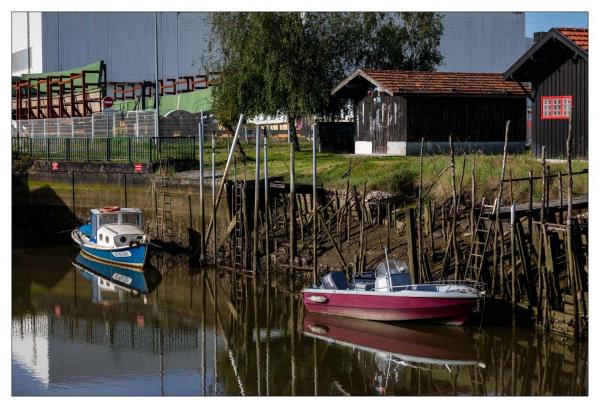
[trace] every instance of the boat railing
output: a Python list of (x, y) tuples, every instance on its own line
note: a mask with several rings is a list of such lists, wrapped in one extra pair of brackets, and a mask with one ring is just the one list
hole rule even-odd
[(479, 290), (485, 290), (487, 285), (483, 282), (466, 279), (462, 280), (437, 280), (425, 282), (429, 284), (433, 284), (442, 285), (440, 284), (449, 285), (456, 285), (472, 287)]
[[(484, 294), (486, 287), (485, 283), (469, 280), (438, 280), (434, 281), (430, 281), (418, 284), (401, 285), (391, 286), (391, 292), (410, 290), (416, 291), (421, 290), (425, 291), (446, 292), (458, 292)], [(443, 287), (445, 287), (443, 291), (438, 290)]]

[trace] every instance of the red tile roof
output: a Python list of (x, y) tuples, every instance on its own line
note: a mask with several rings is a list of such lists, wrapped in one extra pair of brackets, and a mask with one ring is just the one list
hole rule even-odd
[(504, 80), (502, 74), (488, 73), (459, 73), (414, 71), (384, 70), (364, 69), (363, 73), (391, 93), (396, 94), (465, 94), (488, 95), (527, 95), (517, 82)]
[(574, 43), (587, 52), (588, 50), (588, 29), (578, 28), (567, 28), (564, 27), (560, 28), (556, 28), (556, 30), (569, 39)]

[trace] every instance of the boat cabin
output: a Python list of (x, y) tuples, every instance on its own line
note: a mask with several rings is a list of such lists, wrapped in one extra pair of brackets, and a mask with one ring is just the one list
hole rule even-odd
[(406, 262), (392, 259), (383, 262), (376, 268), (374, 272), (366, 272), (361, 275), (354, 277), (354, 283), (348, 284), (344, 273), (340, 271), (334, 271), (330, 273), (322, 278), (322, 289), (328, 289), (345, 290), (349, 289), (363, 291), (392, 292), (404, 289), (413, 284)]
[(144, 239), (143, 226), (143, 215), (141, 210), (137, 208), (120, 208), (109, 211), (102, 209), (92, 209), (90, 215), (89, 231), (84, 231), (89, 237), (91, 241), (99, 245), (112, 246), (124, 246), (136, 241), (138, 242)]

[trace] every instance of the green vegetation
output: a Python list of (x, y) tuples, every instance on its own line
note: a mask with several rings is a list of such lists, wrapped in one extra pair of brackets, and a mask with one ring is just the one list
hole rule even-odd
[[(346, 186), (349, 161), (352, 160), (350, 183), (360, 188), (366, 180), (368, 191), (377, 190), (406, 195), (409, 200), (417, 195), (419, 175), (419, 157), (358, 156), (327, 153), (317, 153), (318, 183), (325, 187), (345, 190)], [(475, 155), (475, 168), (476, 194), (479, 199), (484, 196), (491, 200), (497, 193), (498, 183), (501, 173), (502, 155), (467, 154), (466, 159), (462, 192), (470, 195), (471, 183), (471, 172)], [(450, 163), (450, 155), (430, 155), (423, 158), (423, 175), (425, 192), (441, 172), (445, 171), (431, 190), (429, 197), (435, 199), (445, 199), (452, 195)], [(541, 162), (528, 153), (508, 155), (505, 179), (509, 179), (510, 171), (514, 179), (527, 177), (530, 169), (535, 177), (541, 175)], [(269, 173), (271, 177), (282, 176), (289, 180), (289, 145), (285, 143), (272, 144), (269, 148)], [(300, 152), (296, 152), (296, 179), (298, 183), (312, 183), (312, 153), (307, 143)], [(528, 182), (514, 182), (513, 187), (513, 194), (516, 201), (525, 202), (528, 198)], [(254, 146), (243, 144), (247, 157), (246, 173), (248, 178), (253, 178), (255, 154)], [(578, 194), (588, 193), (588, 175), (575, 175), (574, 180), (574, 192)], [(553, 162), (550, 166), (550, 174), (555, 174), (559, 171), (566, 175), (566, 164)], [(456, 178), (458, 187), (463, 161), (463, 155), (456, 155)], [(226, 161), (226, 149), (220, 149), (217, 154), (217, 166), (223, 168)], [(559, 197), (558, 180), (554, 177), (551, 184), (551, 198)], [(573, 172), (588, 168), (588, 162), (575, 160), (573, 164)], [(537, 200), (541, 195), (541, 182), (537, 180), (534, 184), (534, 195)], [(563, 196), (566, 203), (567, 179), (565, 175), (563, 179)], [(510, 196), (508, 182), (505, 186), (505, 200)], [(210, 155), (204, 160), (210, 165)]]
[(213, 110), (220, 123), (232, 130), (242, 112), (247, 115), (286, 116), (296, 148), (299, 149), (295, 126), (296, 119), (303, 116), (339, 113), (341, 108), (331, 98), (331, 89), (357, 68), (432, 70), (441, 63), (442, 57), (438, 49), (443, 29), (441, 15), (434, 13), (371, 13), (267, 12), (257, 13), (240, 12), (236, 13), (213, 13), (211, 21), (215, 36), (216, 46), (222, 51), (222, 60), (215, 69), (222, 74), (223, 81), (215, 87)]

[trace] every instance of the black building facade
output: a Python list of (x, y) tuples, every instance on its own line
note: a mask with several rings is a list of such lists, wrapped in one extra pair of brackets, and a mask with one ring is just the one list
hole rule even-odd
[(505, 81), (500, 74), (478, 73), (417, 72), (390, 70), (357, 70), (336, 87), (332, 92), (335, 97), (352, 101), (355, 130), (354, 137), (356, 154), (410, 155), (419, 153), (421, 138), (425, 139), (425, 149), (429, 152), (440, 152), (448, 149), (448, 136), (452, 133), (454, 142), (470, 150), (481, 150), (485, 152), (501, 151), (503, 147), (506, 121), (510, 119), (509, 144), (511, 151), (524, 148), (526, 129), (526, 89), (511, 81)]
[(504, 74), (504, 79), (517, 81), (522, 84), (530, 83), (532, 91), (528, 95), (532, 102), (532, 150), (536, 156), (541, 157), (542, 146), (546, 146), (546, 158), (565, 158), (569, 119), (569, 110), (572, 109), (572, 117), (573, 157), (587, 158), (588, 154), (588, 29), (553, 28), (544, 35), (517, 61)]

